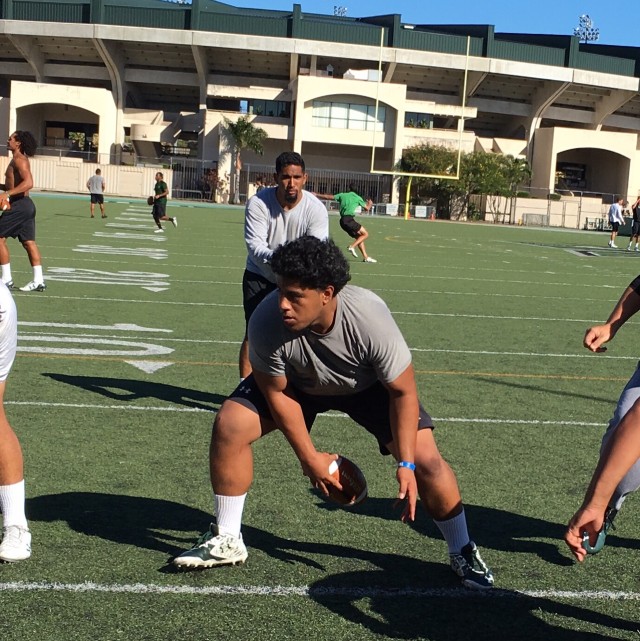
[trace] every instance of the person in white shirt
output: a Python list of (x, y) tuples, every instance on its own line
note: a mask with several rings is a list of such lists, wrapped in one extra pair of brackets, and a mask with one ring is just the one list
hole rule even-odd
[(608, 246), (611, 248), (618, 248), (615, 244), (615, 240), (618, 233), (619, 227), (620, 224), (624, 224), (623, 208), (624, 204), (624, 198), (618, 197), (616, 201), (611, 206), (608, 213), (609, 219), (612, 229), (610, 239)]

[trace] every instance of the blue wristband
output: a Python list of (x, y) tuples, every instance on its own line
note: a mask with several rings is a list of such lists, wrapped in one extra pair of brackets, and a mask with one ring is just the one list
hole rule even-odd
[(411, 470), (411, 471), (415, 471), (416, 467), (416, 466), (413, 462), (403, 461), (399, 461), (397, 465), (398, 468), (407, 468)]

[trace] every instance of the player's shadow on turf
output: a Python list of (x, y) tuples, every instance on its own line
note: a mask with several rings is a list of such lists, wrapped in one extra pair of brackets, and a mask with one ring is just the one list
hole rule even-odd
[[(545, 561), (557, 565), (568, 566), (574, 563), (563, 541), (566, 523), (559, 523), (494, 508), (465, 504), (465, 508), (470, 534), (482, 549), (493, 549), (515, 553), (534, 554)], [(369, 497), (361, 504), (351, 509), (359, 514), (390, 520), (397, 520), (400, 516), (400, 509), (393, 509), (394, 499), (375, 498)], [(419, 505), (415, 522), (410, 525), (417, 531), (432, 538), (443, 538), (438, 529)], [(623, 538), (614, 532), (608, 535), (606, 546), (611, 547), (619, 547), (627, 549), (640, 549), (640, 542), (635, 539)], [(346, 509), (322, 500), (318, 504), (319, 509), (332, 510)], [(490, 559), (484, 558), (490, 566)], [(311, 488), (310, 492), (317, 492)]]
[[(541, 385), (528, 385), (494, 379), (490, 379), (476, 375), (473, 380), (500, 386), (514, 388), (521, 390), (526, 390), (538, 393), (551, 394), (560, 396), (564, 398), (568, 397), (590, 401), (594, 401), (604, 403), (613, 410), (616, 400), (611, 397), (603, 397), (599, 398), (591, 394), (582, 394), (555, 389), (552, 387), (545, 387)], [(603, 432), (607, 422), (603, 421)]]
[(160, 383), (132, 379), (80, 376), (74, 376), (57, 373), (43, 373), (43, 375), (61, 383), (74, 386), (100, 395), (109, 399), (128, 402), (144, 399), (154, 398), (186, 407), (211, 411), (218, 411), (220, 404), (228, 397), (221, 395)]
[[(416, 562), (402, 557), (392, 557), (393, 566), (371, 571), (359, 571), (333, 575), (311, 584), (309, 595), (315, 601), (342, 618), (382, 638), (405, 639), (429, 639), (433, 641), (487, 641), (521, 639), (552, 639), (556, 641), (602, 641), (604, 631), (622, 630), (634, 633), (638, 622), (629, 621), (547, 598), (534, 597), (511, 591), (495, 589), (488, 592), (476, 592), (468, 590), (438, 590), (404, 580), (405, 573), (416, 570)], [(438, 568), (430, 563), (419, 563), (419, 569), (427, 578)], [(585, 632), (587, 625), (603, 626), (601, 632)], [(389, 574), (397, 576), (397, 585), (389, 584)], [(559, 627), (558, 617), (563, 617), (562, 624), (564, 628)]]
[[(67, 523), (72, 530), (87, 536), (97, 537), (117, 543), (162, 552), (172, 557), (189, 548), (194, 541), (193, 531), (187, 529), (211, 522), (211, 514), (172, 501), (135, 496), (86, 492), (70, 492), (39, 496), (27, 499), (26, 510), (29, 520), (35, 522), (47, 522), (62, 521)], [(163, 530), (182, 532), (184, 536), (167, 533)]]

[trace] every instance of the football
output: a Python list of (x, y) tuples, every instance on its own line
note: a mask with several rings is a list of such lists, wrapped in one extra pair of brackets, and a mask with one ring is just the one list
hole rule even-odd
[(5, 201), (4, 203), (3, 201), (2, 208), (1, 206), (2, 211), (9, 211), (11, 208), (10, 202), (9, 201)]
[(154, 198), (153, 196), (149, 196), (147, 200), (148, 205), (152, 206), (154, 203)]
[(332, 462), (329, 468), (330, 473), (342, 486), (342, 491), (332, 486), (327, 486), (329, 493), (328, 499), (344, 507), (351, 507), (357, 505), (365, 500), (368, 494), (366, 478), (358, 466), (353, 462), (345, 457), (340, 456), (338, 459)]

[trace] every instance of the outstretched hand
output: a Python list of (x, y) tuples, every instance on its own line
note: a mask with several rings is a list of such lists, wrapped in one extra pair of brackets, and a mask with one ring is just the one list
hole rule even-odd
[(614, 335), (610, 324), (605, 324), (603, 325), (599, 325), (589, 328), (586, 332), (583, 341), (583, 345), (592, 352), (601, 353), (606, 351), (608, 349), (602, 345), (611, 340)]

